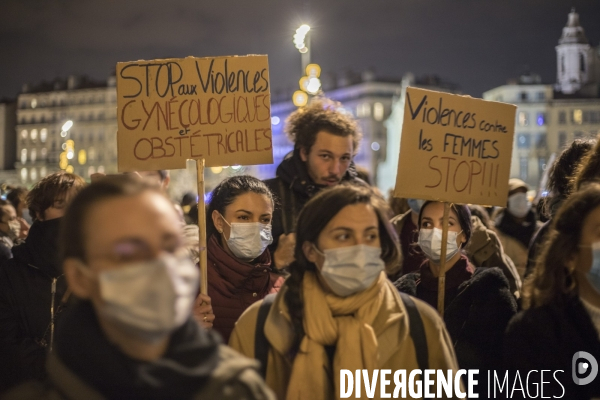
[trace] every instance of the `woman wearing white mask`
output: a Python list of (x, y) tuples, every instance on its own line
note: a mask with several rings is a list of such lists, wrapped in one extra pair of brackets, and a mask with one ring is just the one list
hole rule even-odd
[[(581, 399), (600, 398), (600, 379), (596, 378), (600, 356), (600, 185), (593, 184), (571, 195), (563, 204), (554, 218), (546, 241), (532, 273), (523, 288), (523, 311), (512, 319), (507, 330), (504, 358), (508, 369), (521, 371), (540, 370), (562, 371), (550, 376), (544, 388), (544, 395), (548, 397), (571, 399)], [(575, 377), (584, 379), (590, 377), (588, 381), (573, 382)], [(585, 352), (587, 356), (578, 353)]]
[(507, 207), (497, 212), (493, 217), (495, 229), (502, 244), (505, 254), (511, 258), (522, 280), (524, 279), (527, 263), (527, 255), (529, 246), (532, 239), (542, 225), (535, 213), (532, 209), (532, 205), (527, 196), (528, 188), (527, 184), (520, 179), (512, 178), (509, 181), (509, 189)]
[[(499, 268), (495, 267), (475, 269), (461, 250), (466, 246), (470, 238), (472, 229), (469, 207), (462, 205), (452, 204), (449, 211), (447, 248), (445, 268), (446, 272), (444, 321), (453, 342), (460, 368), (484, 370), (501, 367), (502, 341), (503, 333), (510, 319), (516, 312), (517, 308), (515, 298), (511, 293), (507, 279)], [(428, 201), (422, 206), (419, 216), (419, 246), (427, 258), (418, 272), (407, 274), (396, 281), (395, 286), (401, 291), (417, 297), (437, 308), (438, 292), (438, 279), (440, 268), (444, 203)]]
[[(432, 308), (419, 300), (401, 296), (386, 277), (386, 272), (392, 272), (398, 265), (398, 240), (388, 220), (387, 205), (368, 188), (340, 185), (320, 192), (305, 205), (298, 218), (295, 260), (289, 267), (291, 275), (278, 294), (250, 307), (237, 323), (230, 339), (230, 346), (249, 357), (254, 357), (262, 361), (264, 378), (280, 400), (293, 399), (327, 400), (340, 398), (340, 370), (367, 370), (372, 377), (374, 369), (407, 370), (430, 368), (443, 370), (456, 369), (456, 361), (448, 335), (441, 320)], [(381, 387), (379, 379), (373, 392), (380, 399)], [(364, 383), (360, 382), (361, 393), (366, 393)]]
[(52, 327), (49, 337), (54, 339), (47, 362), (48, 382), (16, 389), (7, 399), (245, 399), (274, 399), (255, 371), (253, 364), (222, 344), (215, 333), (201, 329), (192, 316), (192, 308), (199, 282), (199, 271), (189, 257), (178, 216), (170, 200), (156, 188), (129, 176), (117, 176), (103, 179), (83, 189), (72, 202), (63, 219), (60, 236), (62, 265), (71, 292), (80, 300), (69, 307), (58, 322), (55, 336)]
[(274, 203), (271, 192), (261, 180), (247, 175), (230, 177), (223, 181), (214, 189), (207, 212), (208, 292), (211, 299), (215, 317), (213, 328), (222, 335), (225, 342), (227, 342), (236, 321), (247, 307), (271, 293), (277, 293), (285, 278), (271, 270), (272, 258), (267, 246), (272, 243), (271, 224)]

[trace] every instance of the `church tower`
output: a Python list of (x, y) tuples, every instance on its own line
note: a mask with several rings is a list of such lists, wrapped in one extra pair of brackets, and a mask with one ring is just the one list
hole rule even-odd
[(567, 25), (563, 29), (562, 35), (556, 48), (557, 56), (557, 90), (566, 94), (573, 94), (594, 78), (593, 51), (579, 22), (579, 17), (574, 8), (569, 12)]

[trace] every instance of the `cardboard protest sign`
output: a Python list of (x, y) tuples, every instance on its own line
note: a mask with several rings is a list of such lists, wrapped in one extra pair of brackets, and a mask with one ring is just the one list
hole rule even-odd
[(207, 167), (215, 166), (264, 164), (273, 162), (270, 112), (270, 91), (267, 55), (171, 59), (117, 63), (118, 149), (118, 168), (120, 172), (140, 170), (175, 169), (185, 168), (187, 159), (204, 159)]
[(469, 97), (408, 87), (406, 93), (404, 116), (396, 184), (394, 195), (398, 197), (413, 198), (460, 203), (506, 206), (512, 153), (516, 105), (486, 101)]

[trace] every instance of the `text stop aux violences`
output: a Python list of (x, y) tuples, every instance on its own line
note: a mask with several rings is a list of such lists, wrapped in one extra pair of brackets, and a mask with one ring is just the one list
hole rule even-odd
[[(186, 77), (185, 85), (183, 68), (176, 62), (127, 64), (120, 72), (120, 77), (130, 82), (129, 91), (121, 95), (126, 101), (120, 113), (122, 127), (131, 131), (175, 131), (174, 136), (163, 136), (141, 137), (134, 145), (133, 154), (136, 159), (143, 160), (167, 157), (181, 157), (189, 155), (193, 158), (241, 152), (252, 152), (272, 150), (271, 128), (248, 128), (249, 124), (270, 121), (270, 101), (265, 68), (254, 71), (246, 69), (230, 70), (227, 59), (212, 59), (206, 69), (198, 61), (194, 61), (196, 74)], [(155, 99), (142, 99), (143, 95)]]

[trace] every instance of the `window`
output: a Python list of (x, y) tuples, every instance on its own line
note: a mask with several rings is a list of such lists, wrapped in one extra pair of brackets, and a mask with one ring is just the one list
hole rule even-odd
[(94, 166), (90, 166), (88, 169), (88, 177), (90, 177), (95, 173), (95, 169)]
[(91, 146), (88, 150), (88, 160), (93, 161), (95, 160), (96, 156), (96, 152), (94, 148), (92, 147)]
[(357, 117), (361, 118), (364, 117), (370, 117), (371, 113), (371, 110), (369, 102), (365, 102), (360, 104), (357, 107), (356, 114), (357, 112)]
[(546, 133), (537, 133), (535, 141), (536, 139), (535, 147), (538, 149), (545, 149), (547, 146), (547, 138)]
[(536, 121), (538, 126), (542, 126), (545, 125), (546, 121), (546, 114), (542, 112), (538, 112), (537, 114)]
[(44, 166), (43, 165), (40, 169), (40, 178), (42, 178), (46, 176), (47, 174), (47, 168)]
[(561, 57), (561, 73), (564, 74), (565, 72), (565, 58), (563, 54)]
[(44, 160), (47, 158), (47, 150), (46, 148), (42, 148), (40, 154), (41, 152), (40, 157), (43, 161)]
[(538, 92), (537, 95), (537, 100), (541, 100), (541, 101), (545, 100), (546, 97), (545, 92)]
[(20, 173), (22, 181), (26, 181), (27, 179), (28, 172), (27, 168), (22, 168)]
[(527, 112), (521, 111), (520, 113), (519, 111), (518, 120), (519, 126), (528, 126), (529, 124), (529, 116)]
[(24, 140), (28, 139), (27, 138), (28, 133), (27, 130), (22, 130), (21, 133), (21, 138)]
[(528, 99), (528, 93), (526, 92), (521, 92), (520, 95), (520, 100), (523, 101), (527, 101)]
[(36, 168), (32, 168), (30, 171), (30, 177), (32, 182), (33, 182), (37, 181), (38, 177), (37, 174), (37, 170)]
[(540, 178), (543, 176), (547, 166), (545, 157), (539, 157), (538, 160), (538, 177)]
[(378, 121), (382, 121), (384, 117), (384, 107), (382, 103), (377, 102), (377, 103), (374, 104), (373, 111), (373, 115), (374, 119)]
[(583, 114), (582, 110), (578, 109), (577, 110), (573, 110), (572, 115), (572, 121), (573, 123), (581, 125), (583, 122)]
[(586, 71), (585, 58), (584, 54), (582, 53), (580, 53), (579, 56), (579, 64), (580, 72), (584, 72)]
[(530, 140), (530, 136), (527, 134), (518, 134), (517, 137), (517, 147), (523, 149), (529, 149), (531, 145)]
[(565, 132), (559, 132), (558, 138), (559, 144), (559, 149), (562, 149), (566, 147), (567, 141), (567, 133)]
[(567, 123), (566, 112), (564, 111), (560, 111), (559, 114), (558, 122), (563, 125)]
[(519, 175), (521, 180), (526, 181), (528, 178), (528, 158), (526, 157), (520, 157), (520, 170)]
[(47, 139), (48, 134), (48, 130), (45, 128), (44, 128), (40, 130), (40, 139), (42, 143), (45, 143)]
[(34, 99), (32, 99), (30, 105), (31, 103), (31, 108), (35, 109), (37, 106), (37, 101), (34, 97)]
[(33, 142), (35, 142), (36, 141), (38, 132), (37, 129), (32, 129), (30, 133), (30, 137)]
[(105, 171), (104, 166), (100, 165), (97, 170), (98, 173), (105, 173)]
[(31, 150), (31, 152), (30, 156), (31, 160), (32, 163), (36, 161), (37, 157), (37, 153), (35, 148)]
[(26, 163), (27, 159), (27, 149), (22, 149), (21, 152), (21, 163), (24, 164)]

